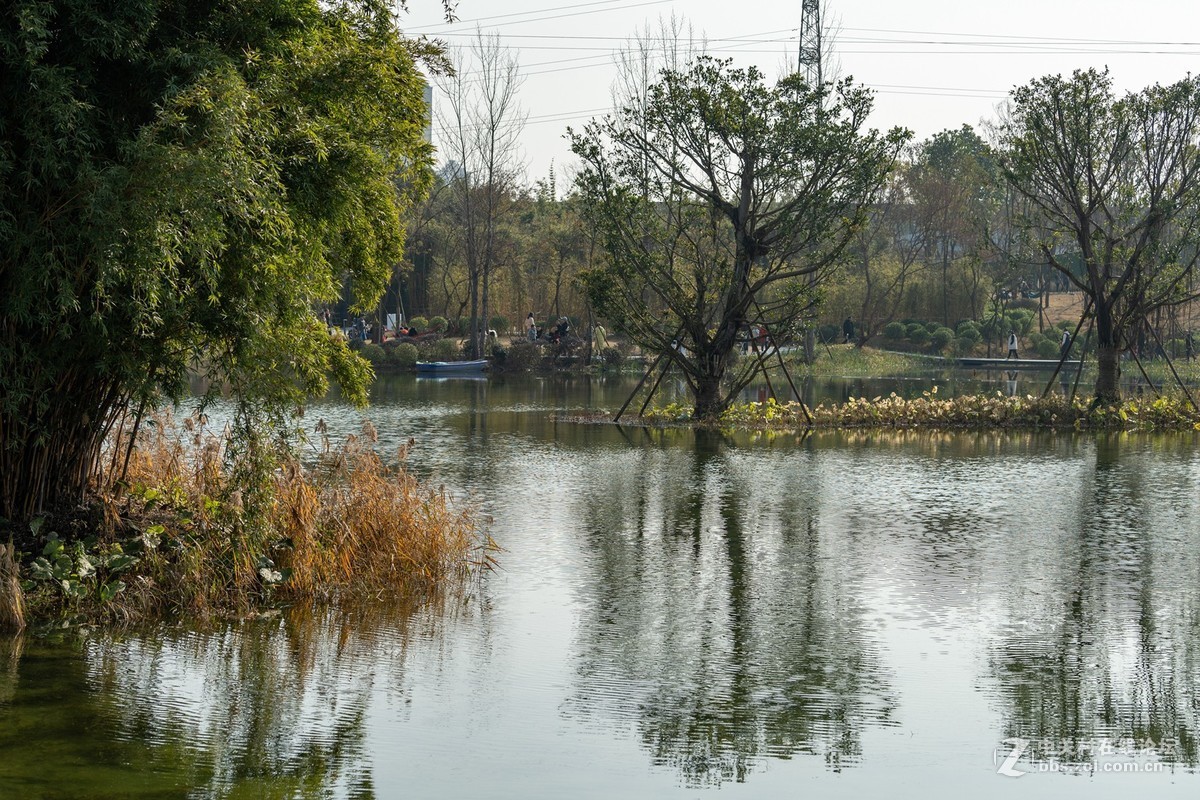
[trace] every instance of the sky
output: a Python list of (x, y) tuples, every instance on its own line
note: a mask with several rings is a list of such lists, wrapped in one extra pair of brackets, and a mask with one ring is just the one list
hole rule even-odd
[[(1193, 0), (1013, 0), (980, 4), (965, 0), (914, 0), (886, 3), (875, 0), (821, 0), (822, 25), (841, 73), (875, 90), (872, 128), (906, 127), (920, 140), (942, 130), (992, 119), (1010, 90), (1037, 77), (1089, 67), (1109, 68), (1117, 90), (1136, 90), (1155, 83), (1173, 83), (1200, 68), (1200, 4)], [(638, 32), (673, 14), (688, 21), (713, 55), (732, 58), (737, 66), (756, 65), (773, 79), (796, 62), (802, 13), (800, 0), (457, 0), (457, 23), (445, 24), (439, 0), (410, 0), (400, 23), (408, 34), (438, 38), (450, 45), (468, 45), (478, 29), (498, 34), (503, 45), (512, 49), (521, 67), (520, 103), (527, 118), (520, 140), (528, 183), (548, 175), (552, 161), (559, 176), (569, 174), (574, 159), (563, 136), (567, 125), (578, 127), (611, 108), (611, 88), (615, 75), (614, 54)]]

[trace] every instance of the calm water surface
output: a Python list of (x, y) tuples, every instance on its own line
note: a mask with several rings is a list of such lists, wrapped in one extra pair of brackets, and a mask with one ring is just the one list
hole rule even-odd
[[(627, 379), (423, 380), (406, 377), (381, 381), (365, 415), (330, 401), (311, 410), (337, 433), (353, 433), (369, 417), (386, 449), (415, 438), (412, 466), (489, 513), (504, 567), (466, 595), (412, 610), (388, 604), (337, 610), (294, 609), (261, 619), (201, 628), (166, 624), (131, 632), (84, 631), (0, 641), (0, 798), (440, 798), (873, 797), (1200, 797), (1200, 449), (1194, 437), (883, 433), (737, 436), (556, 422), (555, 410), (618, 407), (631, 385)], [(923, 391), (929, 385), (823, 382), (807, 386), (810, 398)]]

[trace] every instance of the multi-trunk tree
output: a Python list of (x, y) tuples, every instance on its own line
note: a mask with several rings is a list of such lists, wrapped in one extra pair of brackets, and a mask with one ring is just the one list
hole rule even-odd
[(687, 69), (666, 69), (638, 102), (626, 103), (614, 114), (571, 134), (572, 149), (584, 162), (576, 183), (585, 214), (594, 230), (607, 263), (586, 273), (585, 282), (595, 309), (644, 347), (666, 354), (681, 369), (694, 396), (695, 413), (699, 418), (719, 414), (754, 373), (743, 368), (726, 380), (733, 356), (754, 322), (778, 333), (793, 328), (810, 299), (810, 278), (822, 276), (838, 263), (890, 169), (908, 133), (863, 130), (872, 103), (868, 91), (845, 81), (834, 86), (810, 87), (796, 74), (770, 86), (757, 69), (734, 69), (726, 62), (700, 56)]
[[(1010, 116), (999, 128), (1005, 173), (1015, 190), (1029, 201), (1030, 211), (1023, 220), (1024, 234), (1039, 246), (1042, 256), (1085, 294), (1093, 311), (1098, 350), (1097, 402), (1108, 403), (1119, 400), (1120, 353), (1133, 344), (1134, 333), (1154, 311), (1196, 299), (1193, 276), (1200, 251), (1200, 78), (1190, 77), (1169, 86), (1155, 86), (1120, 97), (1115, 95), (1108, 72), (1076, 71), (1072, 77), (1047, 76), (1013, 91)], [(1072, 258), (1082, 261), (1082, 273), (1072, 270)]]

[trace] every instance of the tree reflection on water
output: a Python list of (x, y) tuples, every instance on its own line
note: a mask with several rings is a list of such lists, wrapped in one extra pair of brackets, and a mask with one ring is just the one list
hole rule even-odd
[(1191, 767), (1200, 765), (1197, 737), (1200, 721), (1200, 608), (1194, 591), (1200, 567), (1189, 510), (1169, 501), (1161, 470), (1152, 479), (1123, 448), (1125, 436), (1097, 437), (1093, 470), (1077, 498), (1076, 525), (1066, 546), (1051, 554), (1059, 563), (1055, 580), (1040, 582), (1038, 591), (1010, 592), (1010, 618), (1024, 620), (1025, 629), (999, 638), (990, 649), (990, 670), (1004, 697), (1005, 735), (1029, 739), (1033, 759), (1091, 761), (1105, 744), (1119, 751), (1132, 749), (1164, 762)]
[(744, 780), (767, 757), (820, 756), (835, 770), (858, 762), (864, 726), (891, 724), (896, 702), (891, 695), (881, 653), (869, 636), (855, 595), (854, 579), (835, 555), (851, 543), (821, 534), (817, 520), (822, 511), (814, 480), (791, 484), (785, 475), (764, 474), (726, 449), (719, 433), (699, 432), (694, 452), (645, 446), (617, 469), (600, 465), (592, 479), (600, 488), (586, 500), (584, 534), (596, 554), (594, 572), (581, 592), (585, 606), (579, 626), (577, 682), (564, 713), (604, 724), (628, 720), (656, 763), (678, 769), (689, 786)]

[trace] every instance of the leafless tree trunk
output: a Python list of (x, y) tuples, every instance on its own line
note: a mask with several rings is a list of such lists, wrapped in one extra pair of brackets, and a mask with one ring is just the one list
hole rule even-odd
[(522, 81), (516, 54), (501, 44), (498, 35), (486, 35), (480, 30), (468, 51), (456, 51), (451, 56), (456, 72), (439, 83), (446, 102), (439, 110), (440, 134), (446, 154), (458, 163), (453, 179), (457, 187), (463, 215), (471, 315), (470, 349), (473, 359), (483, 356), (490, 315), (490, 285), (495, 259), (497, 223), (507, 210), (509, 189), (516, 183), (524, 169), (518, 142), (527, 117), (516, 97)]

